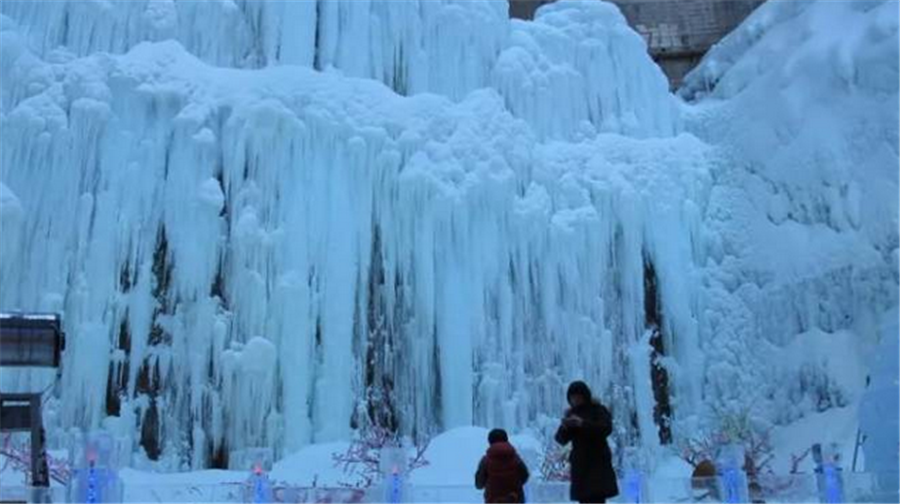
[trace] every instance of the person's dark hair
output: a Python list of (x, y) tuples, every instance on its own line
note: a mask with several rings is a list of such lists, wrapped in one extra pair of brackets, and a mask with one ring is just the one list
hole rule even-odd
[(586, 383), (582, 381), (574, 381), (569, 385), (566, 396), (567, 401), (571, 402), (571, 397), (575, 395), (579, 395), (583, 397), (586, 402), (592, 402), (592, 394), (590, 389)]
[(508, 442), (508, 436), (506, 431), (502, 429), (494, 429), (489, 432), (488, 439), (489, 444), (492, 444), (500, 442)]

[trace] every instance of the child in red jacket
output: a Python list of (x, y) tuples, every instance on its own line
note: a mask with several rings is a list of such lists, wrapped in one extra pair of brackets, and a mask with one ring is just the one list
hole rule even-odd
[(507, 433), (501, 429), (494, 429), (489, 434), (488, 438), (489, 446), (485, 456), (481, 459), (475, 477), (475, 485), (477, 489), (484, 489), (484, 498), (486, 503), (525, 503), (524, 486), (530, 476), (527, 467), (518, 455), (513, 446), (509, 443)]

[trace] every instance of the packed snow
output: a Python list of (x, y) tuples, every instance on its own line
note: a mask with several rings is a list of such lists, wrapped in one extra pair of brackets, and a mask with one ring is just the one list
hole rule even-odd
[[(0, 311), (61, 312), (68, 339), (60, 382), (49, 372), (2, 369), (1, 390), (48, 390), (44, 419), (51, 448), (64, 449), (72, 429), (103, 430), (118, 438), (132, 459), (121, 473), (127, 500), (201, 499), (188, 486), (221, 489), (247, 480), (240, 454), (263, 448), (275, 456), (270, 478), (296, 486), (337, 486), (346, 475), (332, 461), (366, 424), (394, 425), (406, 439), (428, 444), (428, 465), (409, 475), (414, 499), (478, 501), (471, 479), (490, 427), (505, 427), (537, 476), (547, 440), (564, 408), (566, 383), (584, 378), (614, 414), (616, 464), (621, 468), (625, 452), (639, 454), (656, 496), (675, 496), (690, 471), (675, 446), (730, 419), (746, 416), (774, 440), (772, 470), (781, 475), (812, 442), (837, 445), (846, 468), (857, 453), (862, 471), (894, 475), (878, 484), (896, 490), (897, 457), (898, 145), (898, 12), (894, 1), (768, 1), (708, 53), (676, 96), (616, 7), (603, 1), (562, 0), (539, 8), (535, 21), (508, 20), (506, 2), (482, 0), (339, 1), (2, 1), (0, 8)], [(660, 392), (654, 369), (665, 370), (669, 418), (655, 415)], [(534, 483), (534, 499), (566, 498), (564, 485)], [(239, 498), (233, 493), (202, 496), (209, 501)]]

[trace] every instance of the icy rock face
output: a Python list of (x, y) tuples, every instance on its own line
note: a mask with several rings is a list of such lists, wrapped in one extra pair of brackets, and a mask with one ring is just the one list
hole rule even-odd
[[(540, 414), (561, 409), (564, 382), (581, 375), (622, 402), (621, 416), (634, 409), (627, 365), (612, 369), (612, 359), (643, 332), (642, 287), (644, 234), (658, 212), (682, 229), (697, 222), (679, 209), (703, 190), (707, 148), (688, 137), (646, 142), (597, 134), (589, 120), (611, 131), (600, 111), (583, 118), (583, 143), (538, 143), (539, 133), (509, 113), (504, 97), (491, 88), (472, 92), (458, 103), (429, 93), (402, 98), (379, 83), (278, 64), (254, 71), (209, 66), (187, 53), (179, 42), (138, 43), (126, 55), (95, 54), (79, 57), (63, 48), (41, 59), (15, 22), (4, 17), (2, 181), (20, 194), (24, 222), (17, 243), (25, 256), (3, 255), (3, 306), (64, 309), (70, 340), (58, 417), (61, 425), (98, 426), (109, 415), (135, 418), (137, 439), (151, 458), (190, 451), (191, 465), (217, 464), (231, 450), (256, 445), (291, 451), (309, 442), (348, 438), (352, 426), (375, 421), (421, 436), (446, 428), (477, 423), (524, 427)], [(618, 12), (561, 4), (556, 22), (598, 19), (594, 37), (602, 37), (608, 22), (634, 43)], [(640, 202), (668, 186), (666, 209)], [(459, 16), (477, 19), (483, 7), (456, 8)], [(643, 55), (644, 71), (658, 80), (662, 77)], [(677, 256), (672, 268), (690, 268), (689, 256)], [(635, 179), (645, 186), (635, 195), (629, 187)], [(684, 250), (690, 234), (672, 241)], [(254, 368), (252, 356), (263, 356), (265, 364)], [(264, 351), (261, 340), (270, 341), (276, 352)], [(574, 126), (553, 130), (565, 137)]]
[[(792, 341), (841, 330), (865, 334), (867, 320), (897, 299), (897, 235), (881, 222), (896, 215), (896, 178), (880, 166), (897, 155), (858, 139), (837, 115), (881, 99), (874, 89), (823, 87), (819, 93), (846, 107), (809, 97), (798, 106), (837, 127), (824, 140), (799, 128), (759, 140), (741, 130), (769, 132), (778, 117), (764, 114), (759, 102), (780, 89), (772, 76), (757, 77), (720, 105), (676, 110), (664, 78), (617, 10), (605, 3), (563, 1), (541, 8), (534, 23), (506, 20), (505, 2), (427, 2), (0, 2), (0, 172), (3, 226), (0, 309), (62, 310), (69, 339), (62, 389), (49, 406), (52, 426), (138, 425), (133, 439), (151, 459), (173, 460), (182, 467), (223, 466), (229, 451), (264, 446), (281, 456), (312, 442), (348, 439), (353, 428), (373, 422), (419, 438), (460, 425), (542, 427), (562, 412), (566, 382), (584, 378), (615, 411), (618, 444), (659, 445), (661, 423), (678, 427), (719, 411), (751, 408), (773, 422), (794, 397), (766, 394), (785, 379), (804, 384), (798, 394), (849, 387), (813, 358), (806, 382), (791, 373), (797, 358)], [(896, 116), (867, 109), (854, 116), (882, 138), (896, 140)], [(825, 145), (847, 153), (860, 169), (840, 171), (844, 157), (804, 165), (767, 159), (798, 159), (823, 151)], [(36, 384), (28, 373), (2, 376), (3, 390)], [(808, 181), (837, 188), (820, 207)], [(820, 68), (813, 57), (798, 75), (813, 82)], [(873, 17), (858, 24), (890, 37)], [(884, 175), (879, 184), (864, 181), (863, 169)], [(892, 53), (869, 56), (889, 66)], [(682, 113), (694, 134), (680, 133)], [(819, 397), (793, 414), (818, 407)], [(896, 105), (896, 89), (882, 94)]]
[[(898, 12), (892, 2), (767, 2), (717, 45), (687, 78), (682, 94), (690, 98), (707, 93), (712, 99), (692, 108), (685, 127), (706, 141), (727, 149), (735, 159), (727, 169), (711, 173), (716, 180), (706, 207), (706, 231), (715, 237), (706, 276), (707, 304), (700, 328), (708, 358), (721, 362), (706, 377), (720, 390), (710, 398), (722, 409), (741, 404), (769, 404), (773, 421), (788, 422), (803, 414), (796, 405), (807, 401), (822, 407), (848, 405), (858, 398), (862, 383), (841, 398), (828, 392), (833, 387), (821, 362), (795, 369), (782, 363), (798, 361), (784, 350), (806, 351), (794, 344), (802, 339), (827, 347), (847, 329), (858, 335), (861, 347), (878, 342), (880, 314), (897, 305), (898, 119)], [(799, 380), (807, 382), (802, 394), (785, 394), (784, 384)], [(807, 340), (810, 331), (821, 331), (820, 339)], [(856, 351), (846, 353), (854, 363), (858, 358)], [(835, 36), (835, 26), (841, 26), (841, 36)]]
[(623, 133), (629, 136), (668, 136), (680, 128), (675, 108), (663, 96), (667, 95), (668, 84), (653, 65), (643, 64), (647, 57), (645, 42), (627, 24), (615, 5), (604, 2), (574, 2), (562, 1), (540, 8), (534, 22), (512, 21), (508, 46), (497, 58), (491, 82), (504, 98), (510, 111), (528, 122), (538, 135), (556, 138), (591, 135), (594, 131)]

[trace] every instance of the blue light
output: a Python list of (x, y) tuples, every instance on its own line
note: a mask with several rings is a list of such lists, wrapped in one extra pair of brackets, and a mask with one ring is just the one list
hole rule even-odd
[(729, 468), (724, 471), (723, 477), (725, 486), (726, 502), (731, 503), (736, 503), (740, 502), (739, 482), (738, 471), (734, 468)]
[(97, 503), (97, 484), (96, 473), (93, 461), (91, 461), (89, 466), (88, 475), (87, 495), (86, 499), (87, 503)]
[(391, 477), (391, 494), (390, 503), (400, 503), (401, 501), (402, 482), (400, 474), (398, 472), (394, 472)]
[(628, 494), (634, 503), (643, 503), (641, 487), (641, 474), (637, 471), (629, 471), (627, 479), (627, 484)]
[(266, 501), (265, 491), (261, 475), (257, 475), (255, 478), (255, 494), (254, 503), (262, 503)]
[(826, 502), (831, 503), (838, 503), (843, 501), (842, 496), (841, 482), (838, 476), (836, 468), (833, 464), (827, 463), (829, 464), (824, 464), (823, 469), (825, 484)]

